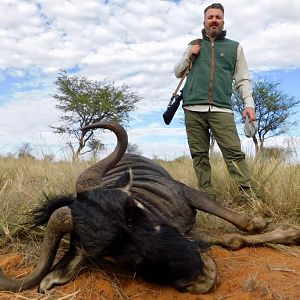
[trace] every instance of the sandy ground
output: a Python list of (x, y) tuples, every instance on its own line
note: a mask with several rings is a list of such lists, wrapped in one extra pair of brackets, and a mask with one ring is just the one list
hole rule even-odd
[[(253, 248), (246, 248), (236, 251), (230, 251), (217, 247), (213, 247), (210, 252), (211, 257), (216, 261), (219, 271), (219, 282), (216, 291), (208, 295), (193, 295), (186, 293), (182, 293), (171, 287), (165, 287), (144, 282), (142, 279), (134, 278), (133, 274), (122, 274), (106, 267), (105, 271), (89, 268), (81, 271), (77, 278), (64, 286), (54, 288), (47, 294), (39, 294), (36, 289), (19, 293), (14, 293), (0, 292), (0, 299), (80, 299), (84, 300), (107, 299), (141, 299), (145, 300), (156, 299), (166, 300), (173, 299), (198, 300), (219, 299), (243, 300), (250, 299), (256, 300), (261, 299), (300, 299), (300, 260), (298, 255), (293, 255), (289, 252), (285, 252), (265, 247)], [(32, 267), (26, 268), (19, 266), (22, 259), (19, 254), (9, 254), (0, 256), (0, 266), (11, 275), (22, 276), (32, 270)]]

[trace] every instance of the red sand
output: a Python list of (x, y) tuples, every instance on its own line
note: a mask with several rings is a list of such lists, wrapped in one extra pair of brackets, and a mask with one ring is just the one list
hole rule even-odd
[[(106, 270), (106, 274), (100, 271), (85, 270), (81, 272), (77, 278), (64, 286), (54, 288), (46, 295), (39, 294), (35, 289), (16, 294), (0, 292), (0, 299), (80, 299), (84, 300), (107, 299), (141, 299), (145, 300), (152, 299), (168, 300), (173, 299), (197, 300), (216, 299), (223, 299), (238, 300), (251, 299), (255, 300), (260, 299), (300, 299), (300, 261), (299, 256), (293, 256), (287, 253), (268, 248), (246, 248), (236, 251), (229, 251), (218, 247), (214, 247), (210, 252), (211, 257), (216, 261), (219, 271), (219, 283), (215, 292), (208, 295), (193, 295), (186, 293), (181, 293), (171, 287), (164, 287), (157, 285), (146, 283), (140, 279), (134, 279), (133, 276), (116, 275), (113, 271)], [(27, 271), (31, 271), (32, 268), (21, 268), (17, 266), (22, 259), (18, 254), (0, 256), (0, 266), (7, 272), (12, 275), (23, 275)]]

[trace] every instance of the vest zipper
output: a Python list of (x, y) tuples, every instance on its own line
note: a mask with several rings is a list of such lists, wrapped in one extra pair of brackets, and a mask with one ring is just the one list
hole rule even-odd
[(214, 76), (215, 70), (215, 48), (214, 46), (215, 40), (214, 38), (210, 40), (211, 42), (211, 60), (210, 77), (209, 94), (208, 99), (209, 105), (212, 105), (213, 87)]

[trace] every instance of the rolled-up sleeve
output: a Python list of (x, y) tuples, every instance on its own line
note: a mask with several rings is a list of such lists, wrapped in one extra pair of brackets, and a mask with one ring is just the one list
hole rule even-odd
[(243, 101), (244, 105), (244, 107), (248, 107), (255, 108), (254, 102), (252, 94), (253, 94), (252, 85), (251, 81), (247, 64), (244, 53), (243, 49), (239, 44), (237, 51), (237, 61), (234, 75), (235, 87), (239, 93)]

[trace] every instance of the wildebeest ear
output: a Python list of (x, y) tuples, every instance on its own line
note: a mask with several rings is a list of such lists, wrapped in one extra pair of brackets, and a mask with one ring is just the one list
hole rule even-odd
[(132, 187), (133, 183), (133, 173), (131, 168), (129, 168), (124, 174), (119, 177), (115, 183), (116, 187), (120, 189), (128, 194), (130, 194), (130, 191)]

